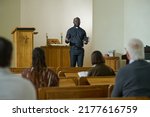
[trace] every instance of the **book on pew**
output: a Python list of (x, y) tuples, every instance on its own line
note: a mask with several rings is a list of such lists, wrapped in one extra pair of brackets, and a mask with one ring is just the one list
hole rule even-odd
[(81, 79), (83, 77), (87, 77), (88, 75), (88, 71), (80, 71), (82, 72), (78, 72), (78, 75)]

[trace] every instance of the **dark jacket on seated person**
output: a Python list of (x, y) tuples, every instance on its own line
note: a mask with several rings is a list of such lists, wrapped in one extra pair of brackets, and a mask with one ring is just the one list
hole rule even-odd
[(114, 72), (113, 69), (106, 65), (104, 64), (106, 63), (102, 63), (100, 64), (96, 64), (96, 66), (92, 68), (88, 71), (88, 76), (112, 76), (116, 74)]
[(88, 76), (111, 76), (115, 75), (115, 73), (112, 68), (108, 67), (110, 66), (105, 65), (105, 60), (101, 52), (99, 51), (94, 51), (91, 56), (91, 60), (92, 64), (93, 65), (95, 66), (88, 71)]
[(131, 39), (128, 43), (126, 51), (127, 51), (127, 56), (130, 61), (129, 64), (119, 70), (116, 76), (115, 86), (114, 87), (112, 93), (112, 97), (141, 97), (145, 96), (150, 97), (150, 63), (149, 63), (143, 59), (145, 58), (144, 54), (144, 45), (142, 41), (138, 39)]
[(112, 93), (112, 97), (126, 97), (143, 96), (150, 96), (150, 63), (147, 62), (143, 60), (137, 60), (132, 63), (127, 65), (121, 69), (120, 70), (117, 75), (116, 77), (116, 81), (114, 89)]

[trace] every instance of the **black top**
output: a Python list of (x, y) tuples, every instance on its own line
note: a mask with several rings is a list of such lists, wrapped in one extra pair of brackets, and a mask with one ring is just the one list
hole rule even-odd
[(67, 32), (66, 37), (69, 41), (70, 42), (70, 46), (81, 47), (83, 47), (83, 41), (87, 41), (87, 38), (85, 30), (79, 27), (71, 27)]

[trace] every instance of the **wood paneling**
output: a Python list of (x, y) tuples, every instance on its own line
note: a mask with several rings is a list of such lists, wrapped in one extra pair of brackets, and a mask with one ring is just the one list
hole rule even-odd
[(119, 57), (105, 57), (105, 61), (106, 65), (107, 65), (113, 69), (114, 71), (118, 71), (119, 67)]
[(39, 88), (38, 91), (38, 99), (76, 99), (89, 98), (93, 98), (108, 97), (108, 85), (99, 85), (95, 86), (84, 86), (68, 87), (51, 87)]
[(57, 69), (57, 73), (59, 77), (65, 77), (65, 73), (77, 73), (83, 71), (87, 71), (92, 67), (58, 67)]
[(13, 58), (14, 62), (14, 67), (30, 67), (32, 62), (32, 58), (33, 42), (33, 33), (35, 32), (32, 32), (36, 29), (32, 28), (17, 28), (11, 33), (13, 34), (13, 38), (14, 52)]
[(70, 52), (70, 47), (68, 46), (42, 46), (41, 48), (45, 51), (46, 63), (49, 67), (69, 67), (70, 65), (70, 55), (69, 50)]

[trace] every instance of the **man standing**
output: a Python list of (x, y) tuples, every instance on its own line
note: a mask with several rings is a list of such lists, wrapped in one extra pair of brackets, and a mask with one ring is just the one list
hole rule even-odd
[(80, 27), (80, 19), (81, 18), (77, 17), (76, 18), (75, 17), (73, 21), (74, 25), (74, 26), (70, 28), (67, 32), (65, 42), (70, 44), (71, 48), (70, 49), (70, 57), (71, 67), (75, 67), (76, 65), (77, 62), (78, 67), (82, 67), (83, 66), (84, 52), (84, 47), (83, 49), (84, 44), (87, 44), (88, 42), (88, 36), (87, 38), (85, 30)]

